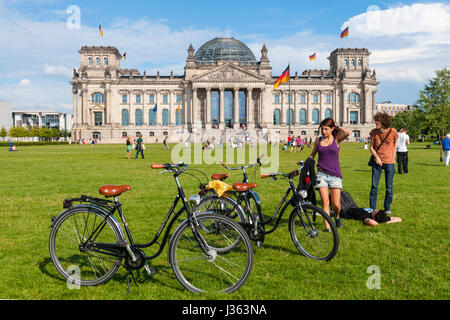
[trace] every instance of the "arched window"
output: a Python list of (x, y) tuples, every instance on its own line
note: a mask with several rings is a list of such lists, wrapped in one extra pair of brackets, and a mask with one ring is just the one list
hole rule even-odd
[(104, 103), (104, 95), (100, 93), (93, 93), (91, 99), (92, 103)]
[(325, 110), (325, 118), (331, 118), (332, 116), (332, 110), (329, 108)]
[(360, 59), (358, 59), (358, 65), (359, 67), (362, 66), (362, 60)]
[(141, 109), (137, 109), (135, 112), (135, 125), (138, 126), (142, 126), (143, 124), (143, 113)]
[(149, 111), (149, 125), (151, 126), (155, 126), (156, 124), (156, 112), (151, 109)]
[(351, 66), (355, 66), (355, 61), (353, 58), (351, 61)]
[(96, 64), (99, 65), (100, 65), (100, 59), (98, 56), (96, 59)]
[(353, 92), (349, 94), (348, 98), (348, 102), (351, 103), (359, 103), (359, 94)]
[(319, 124), (319, 110), (317, 109), (313, 109), (312, 114), (312, 124), (317, 125)]
[(306, 125), (306, 111), (305, 109), (301, 109), (300, 112), (299, 119), (299, 123), (302, 125)]
[(106, 56), (104, 59), (104, 65), (108, 65), (108, 59)]
[(164, 126), (168, 126), (169, 124), (169, 113), (168, 109), (164, 109), (162, 112), (162, 125)]
[(129, 111), (127, 109), (123, 109), (122, 112), (122, 126), (128, 126), (129, 124)]
[(273, 124), (276, 125), (280, 125), (280, 111), (279, 109), (275, 109), (273, 113)]
[(344, 62), (344, 66), (348, 66), (348, 59), (345, 59)]
[(88, 60), (88, 64), (91, 65), (93, 64), (93, 60), (92, 57), (89, 57)]
[(293, 111), (292, 109), (288, 109), (287, 111), (286, 118), (286, 124), (294, 125), (293, 124)]
[(183, 111), (180, 107), (180, 109), (177, 108), (175, 111), (176, 126), (180, 126), (183, 125)]

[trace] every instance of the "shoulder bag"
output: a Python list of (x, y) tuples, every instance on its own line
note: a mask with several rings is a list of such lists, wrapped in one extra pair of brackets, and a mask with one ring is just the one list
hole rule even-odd
[[(392, 129), (393, 128), (391, 128), (386, 136), (380, 144), (376, 150), (377, 153), (378, 151), (382, 145), (386, 140), (390, 134)], [(375, 162), (374, 154), (373, 156), (372, 154), (369, 160), (368, 165), (368, 166), (372, 167)]]

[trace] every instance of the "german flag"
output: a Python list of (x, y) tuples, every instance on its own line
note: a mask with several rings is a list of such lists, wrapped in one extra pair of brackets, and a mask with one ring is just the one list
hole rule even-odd
[(314, 55), (309, 56), (309, 60), (312, 61), (312, 60), (316, 60), (316, 53), (312, 54)]
[(126, 51), (123, 55), (124, 60), (126, 60)]
[(349, 27), (348, 27), (344, 30), (343, 30), (340, 36), (341, 39), (349, 35)]
[(103, 33), (102, 26), (100, 23), (99, 28), (99, 32), (101, 37), (103, 37)]
[(290, 67), (288, 64), (288, 66), (285, 70), (280, 76), (277, 80), (274, 86), (274, 90), (276, 90), (278, 86), (282, 83), (287, 82), (290, 80), (290, 73), (289, 71)]

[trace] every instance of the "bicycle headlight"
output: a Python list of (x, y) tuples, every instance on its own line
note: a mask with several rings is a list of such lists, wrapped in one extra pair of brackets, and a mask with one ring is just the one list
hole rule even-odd
[(303, 199), (307, 198), (307, 194), (308, 195), (306, 190), (299, 190), (298, 192), (299, 196)]

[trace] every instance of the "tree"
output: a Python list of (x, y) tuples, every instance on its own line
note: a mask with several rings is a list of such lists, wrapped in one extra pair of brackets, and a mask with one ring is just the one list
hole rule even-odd
[(18, 138), (20, 137), (24, 137), (28, 136), (28, 132), (26, 128), (20, 127), (12, 127), (9, 132), (9, 136), (12, 137)]
[(3, 142), (5, 138), (8, 134), (6, 129), (4, 128), (6, 127), (2, 127), (2, 129), (0, 131), (0, 137), (1, 137), (3, 138)]
[(417, 107), (424, 112), (425, 119), (430, 130), (439, 137), (447, 134), (450, 128), (450, 70), (444, 67), (444, 69), (436, 71), (436, 77), (430, 80), (423, 90), (420, 93), (417, 103)]
[(427, 125), (424, 112), (421, 110), (416, 108), (411, 111), (404, 111), (396, 115), (393, 120), (392, 126), (398, 131), (403, 128), (406, 128), (408, 131), (408, 135), (413, 139), (417, 138), (423, 131), (427, 129)]
[(41, 134), (39, 126), (35, 126), (29, 130), (29, 133), (30, 137), (37, 137), (41, 138)]

